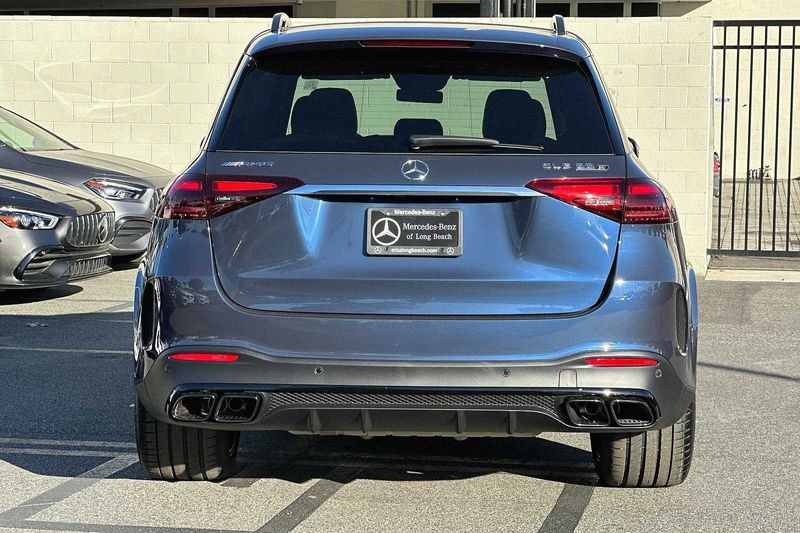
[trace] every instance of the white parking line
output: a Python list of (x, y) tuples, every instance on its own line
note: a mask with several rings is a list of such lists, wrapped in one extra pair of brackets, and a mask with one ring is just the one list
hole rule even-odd
[(97, 447), (127, 449), (135, 449), (134, 443), (125, 442), (103, 441), (81, 440), (64, 440), (42, 439), (8, 438), (0, 438), (0, 444), (52, 446), (85, 447)]
[(12, 351), (29, 352), (60, 353), (74, 353), (85, 354), (89, 353), (102, 354), (120, 354), (127, 355), (131, 354), (131, 350), (83, 349), (74, 349), (57, 347), (49, 348), (39, 348), (12, 346), (0, 346), (0, 350)]
[(786, 282), (795, 283), (800, 282), (800, 271), (755, 270), (727, 270), (722, 269), (718, 270), (708, 270), (704, 280), (711, 281), (728, 281), (751, 282)]
[(133, 310), (133, 302), (127, 301), (93, 311), (94, 313), (109, 312), (113, 312), (125, 310)]
[(78, 476), (78, 478), (101, 479), (109, 477), (117, 472), (125, 469), (134, 464), (138, 461), (138, 456), (135, 454), (123, 454), (125, 455), (120, 455), (89, 470)]
[(117, 457), (120, 453), (115, 451), (83, 450), (59, 449), (33, 448), (0, 447), (0, 455), (7, 454), (39, 455), (54, 456), (66, 456), (89, 457)]

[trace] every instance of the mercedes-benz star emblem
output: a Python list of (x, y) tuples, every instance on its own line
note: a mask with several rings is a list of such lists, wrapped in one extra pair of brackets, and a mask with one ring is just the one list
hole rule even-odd
[(98, 226), (97, 235), (98, 243), (103, 243), (107, 240), (109, 233), (109, 223), (107, 218), (103, 217), (100, 221)]
[(402, 175), (410, 180), (416, 181), (420, 181), (425, 179), (429, 172), (429, 167), (425, 162), (418, 160), (407, 160), (401, 168)]
[(378, 220), (373, 224), (371, 232), (374, 241), (383, 246), (390, 246), (394, 244), (399, 240), (401, 233), (401, 229), (399, 223), (391, 218), (385, 217)]

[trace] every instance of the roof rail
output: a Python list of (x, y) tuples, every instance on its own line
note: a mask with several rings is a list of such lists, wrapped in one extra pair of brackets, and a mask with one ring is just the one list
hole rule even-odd
[(270, 32), (271, 33), (277, 34), (290, 28), (291, 24), (290, 17), (286, 13), (280, 12), (273, 16), (271, 25)]
[(552, 20), (552, 24), (554, 33), (558, 36), (562, 36), (566, 34), (565, 26), (565, 22), (563, 16), (558, 14), (553, 16)]

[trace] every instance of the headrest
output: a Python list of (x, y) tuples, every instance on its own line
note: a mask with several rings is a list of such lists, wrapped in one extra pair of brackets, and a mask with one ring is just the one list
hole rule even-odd
[(506, 144), (538, 145), (544, 143), (546, 128), (546, 119), (543, 107), (540, 102), (533, 99), (526, 91), (513, 89), (499, 89), (490, 93), (485, 106), (483, 122), (483, 137), (495, 139)]
[(309, 95), (302, 97), (295, 103), (292, 113), (291, 125), (293, 134), (304, 134), (338, 136), (356, 136), (358, 129), (358, 122), (355, 102), (349, 90), (338, 88), (326, 88), (313, 90)]

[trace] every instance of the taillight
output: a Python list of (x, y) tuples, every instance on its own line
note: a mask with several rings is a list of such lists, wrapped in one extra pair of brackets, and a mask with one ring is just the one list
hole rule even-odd
[(638, 178), (628, 180), (624, 206), (623, 223), (634, 224), (648, 224), (669, 223), (677, 221), (677, 214), (670, 197), (664, 192), (658, 184), (651, 180)]
[(206, 202), (204, 190), (205, 186), (205, 176), (198, 174), (183, 174), (173, 181), (164, 193), (157, 211), (157, 216), (169, 219), (208, 219)]
[(546, 178), (531, 180), (526, 186), (527, 187), (573, 205), (614, 220), (620, 220), (622, 212), (624, 179), (613, 178), (609, 179), (559, 178), (555, 179)]
[(591, 366), (600, 367), (636, 367), (657, 366), (659, 363), (658, 359), (646, 357), (612, 356), (603, 356), (599, 357), (590, 357), (585, 359), (585, 362)]
[(392, 39), (390, 40), (367, 40), (360, 43), (363, 47), (399, 47), (422, 48), (467, 48), (473, 46), (474, 42), (469, 41), (447, 40), (431, 40), (409, 39)]
[(196, 174), (183, 174), (173, 181), (165, 193), (158, 210), (158, 217), (173, 219), (209, 219), (274, 196), (303, 185), (302, 181), (295, 178), (254, 176), (223, 176)]
[(643, 178), (541, 178), (532, 180), (525, 186), (567, 203), (621, 223), (632, 224), (651, 224), (675, 222), (678, 218), (670, 197), (652, 180)]

